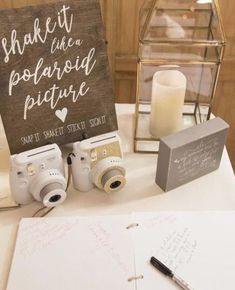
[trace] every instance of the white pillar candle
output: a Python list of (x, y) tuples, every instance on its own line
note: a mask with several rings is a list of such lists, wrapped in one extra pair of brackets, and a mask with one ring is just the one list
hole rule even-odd
[(183, 111), (184, 101), (186, 90), (187, 81), (185, 75), (179, 71), (174, 70), (157, 71), (153, 76), (152, 89), (151, 114), (150, 117), (150, 133), (155, 137), (162, 137), (176, 132), (182, 129), (183, 125), (183, 116), (182, 118)]

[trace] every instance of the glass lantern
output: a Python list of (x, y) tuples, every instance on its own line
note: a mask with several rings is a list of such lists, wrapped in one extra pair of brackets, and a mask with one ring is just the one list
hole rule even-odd
[[(182, 121), (182, 125), (177, 129), (165, 131), (165, 135), (171, 134), (172, 132), (183, 129), (208, 120), (210, 116), (220, 70), (225, 48), (225, 40), (219, 7), (217, 0), (150, 0), (145, 2), (140, 12), (139, 48), (138, 53), (137, 84), (136, 109), (136, 116), (134, 140), (134, 151), (145, 153), (158, 153), (159, 139), (164, 136), (164, 133), (158, 136), (158, 132), (151, 129), (151, 125), (161, 126), (170, 122), (177, 123), (174, 115), (178, 105), (183, 107), (179, 110)], [(170, 95), (168, 100), (165, 88), (162, 89), (163, 93), (162, 100), (156, 102), (153, 100), (155, 91), (158, 98), (161, 91), (157, 84), (160, 76), (160, 86), (169, 85)], [(185, 88), (180, 91), (180, 85), (184, 86), (184, 76), (186, 81)], [(182, 104), (178, 104), (180, 99), (176, 97), (179, 92)], [(181, 84), (176, 83), (181, 80)], [(154, 111), (156, 116), (153, 117)]]

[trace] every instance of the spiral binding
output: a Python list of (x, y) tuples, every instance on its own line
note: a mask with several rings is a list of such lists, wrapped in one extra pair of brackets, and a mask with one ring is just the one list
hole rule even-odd
[(131, 281), (137, 280), (144, 279), (144, 276), (142, 275), (138, 275), (140, 276), (135, 276), (128, 278), (128, 282), (133, 282)]
[[(138, 275), (140, 276), (133, 276), (128, 278), (128, 282), (131, 282), (135, 280), (139, 280), (144, 279), (144, 276), (142, 275)], [(138, 223), (133, 223), (129, 225), (125, 228), (129, 230), (130, 229), (136, 227), (140, 226), (139, 225)]]
[(138, 227), (140, 225), (137, 223), (134, 223), (130, 224), (130, 225), (126, 227), (126, 229), (130, 229), (134, 227)]

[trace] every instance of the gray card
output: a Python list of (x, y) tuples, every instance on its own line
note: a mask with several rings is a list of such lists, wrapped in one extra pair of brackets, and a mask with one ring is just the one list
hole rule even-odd
[(165, 137), (160, 140), (160, 144), (156, 177), (156, 182), (164, 191), (168, 191), (202, 176), (215, 170), (219, 167), (226, 139), (229, 126), (227, 123), (220, 118), (216, 118), (171, 135)]

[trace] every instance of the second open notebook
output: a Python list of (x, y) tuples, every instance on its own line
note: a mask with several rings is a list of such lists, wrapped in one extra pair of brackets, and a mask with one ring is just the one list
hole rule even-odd
[(8, 290), (16, 290), (20, 289), (29, 290), (65, 290), (73, 290), (77, 289), (88, 290), (168, 290), (179, 289), (174, 283), (152, 267), (149, 262), (151, 256), (155, 256), (190, 284), (193, 290), (219, 290), (223, 289), (230, 290), (234, 289), (235, 281), (234, 273), (235, 269), (235, 212), (157, 212), (153, 213), (136, 213), (132, 215), (120, 216), (54, 218), (23, 219), (20, 224), (11, 268), (8, 283)]

